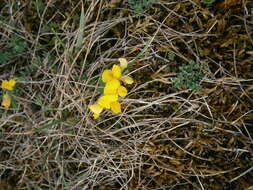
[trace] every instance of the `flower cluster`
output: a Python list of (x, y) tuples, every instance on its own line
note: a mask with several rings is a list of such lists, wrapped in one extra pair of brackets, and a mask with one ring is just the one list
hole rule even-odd
[(114, 64), (111, 70), (105, 70), (102, 74), (102, 80), (105, 84), (104, 90), (103, 91), (103, 95), (98, 99), (97, 103), (89, 106), (89, 109), (93, 112), (93, 116), (95, 119), (99, 117), (101, 112), (105, 109), (110, 109), (114, 113), (120, 113), (121, 111), (121, 106), (119, 102), (119, 97), (123, 97), (127, 95), (127, 90), (123, 85), (122, 87), (121, 82), (123, 82), (127, 84), (131, 84), (134, 82), (132, 78), (128, 76), (122, 75), (122, 71), (127, 67), (128, 63), (126, 59), (124, 58), (119, 58), (120, 65), (118, 65)]
[(16, 80), (12, 79), (10, 80), (3, 80), (1, 86), (1, 88), (7, 90), (7, 92), (3, 95), (2, 103), (0, 104), (6, 109), (8, 109), (10, 107), (11, 103), (11, 96), (9, 92), (8, 91), (12, 91), (16, 83)]

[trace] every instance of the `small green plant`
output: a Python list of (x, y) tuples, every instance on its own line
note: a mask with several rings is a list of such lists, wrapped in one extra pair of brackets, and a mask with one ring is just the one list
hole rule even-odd
[(12, 35), (9, 40), (5, 48), (4, 49), (5, 52), (1, 52), (0, 50), (0, 64), (3, 64), (9, 61), (12, 57), (25, 52), (27, 50), (28, 46), (25, 40), (24, 40), (20, 37), (16, 35)]
[(0, 64), (2, 64), (9, 61), (10, 57), (9, 59), (9, 53), (7, 52), (3, 52), (5, 53), (0, 53)]
[(174, 60), (176, 56), (176, 54), (175, 53), (170, 51), (171, 52), (167, 52), (166, 55), (166, 57), (171, 60)]
[(11, 53), (16, 54), (24, 53), (25, 52), (27, 48), (27, 44), (25, 40), (24, 40), (20, 37), (16, 35), (12, 35), (14, 36), (11, 36), (10, 40), (7, 46), (11, 51)]
[(199, 83), (202, 78), (203, 78), (204, 74), (201, 72), (200, 71), (200, 65), (196, 63), (194, 62), (196, 61), (190, 61), (189, 64), (181, 66), (179, 68), (180, 71), (174, 79), (172, 79), (172, 84), (177, 87), (184, 86), (185, 86), (195, 91), (199, 90), (202, 88), (200, 84)]
[(217, 0), (203, 0), (203, 3), (207, 6), (212, 6), (212, 4)]
[(135, 12), (140, 14), (141, 13), (142, 13), (147, 9), (151, 7), (157, 0), (128, 0), (128, 3), (131, 9), (135, 11)]
[(39, 14), (42, 14), (46, 7), (43, 2), (42, 0), (37, 0), (33, 2), (33, 5), (36, 9)]

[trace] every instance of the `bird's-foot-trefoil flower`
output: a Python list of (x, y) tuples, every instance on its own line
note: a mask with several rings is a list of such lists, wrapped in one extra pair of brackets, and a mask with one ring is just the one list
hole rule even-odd
[(103, 107), (98, 104), (92, 104), (94, 105), (90, 105), (89, 108), (93, 113), (93, 116), (95, 119), (99, 117), (101, 112), (102, 112), (103, 108)]
[(7, 92), (3, 95), (2, 100), (1, 106), (5, 107), (4, 108), (4, 109), (8, 109), (10, 107), (11, 103), (11, 98), (10, 91), (12, 91), (16, 83), (16, 80), (15, 79), (12, 79), (8, 80), (3, 80), (1, 84), (1, 88), (10, 92)]
[(8, 109), (10, 107), (11, 103), (11, 96), (7, 93), (3, 95), (3, 97), (1, 105), (6, 109)]
[(132, 84), (134, 82), (132, 78), (129, 76), (122, 75), (122, 71), (126, 68), (127, 68), (128, 61), (124, 58), (119, 58), (120, 65), (118, 65), (114, 64), (111, 70), (105, 70), (102, 74), (102, 81), (105, 83), (107, 83), (113, 80), (118, 80), (123, 82), (127, 84)]
[(127, 95), (127, 90), (124, 86), (120, 85), (120, 82), (119, 81), (115, 82), (117, 81), (113, 81), (106, 83), (106, 84), (104, 88), (104, 95), (117, 95), (123, 97)]
[(119, 65), (115, 64), (113, 65), (111, 70), (107, 69), (103, 71), (102, 76), (102, 80), (105, 84), (104, 91), (103, 95), (98, 99), (97, 103), (89, 106), (89, 109), (93, 112), (93, 116), (95, 119), (99, 117), (103, 109), (109, 109), (114, 113), (121, 113), (121, 105), (119, 101), (119, 97), (123, 97), (127, 95), (127, 89), (120, 83), (122, 82), (127, 84), (131, 84), (135, 81), (129, 76), (122, 75), (124, 69), (127, 68), (128, 63), (126, 59), (124, 58), (120, 58), (118, 59), (120, 63)]
[(15, 86), (16, 82), (16, 80), (12, 79), (10, 80), (3, 80), (1, 85), (1, 89), (2, 88), (6, 90), (12, 91), (14, 86)]

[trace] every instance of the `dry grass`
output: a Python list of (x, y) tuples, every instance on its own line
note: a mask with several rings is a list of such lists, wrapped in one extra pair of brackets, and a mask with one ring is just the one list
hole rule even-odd
[[(0, 65), (1, 79), (18, 78), (18, 83), (14, 97), (15, 103), (9, 111), (1, 109), (0, 130), (0, 189), (70, 189), (74, 190), (85, 189), (127, 189), (131, 190), (180, 189), (245, 189), (253, 185), (253, 142), (252, 138), (253, 130), (253, 64), (252, 54), (253, 44), (253, 6), (252, 2), (244, 0), (231, 0), (219, 1), (209, 8), (205, 7), (200, 0), (192, 1), (161, 0), (143, 14), (138, 15), (127, 6), (127, 1), (105, 1), (99, 0), (81, 1), (77, 0), (61, 1), (56, 0), (42, 1), (16, 1), (0, 0), (0, 53), (6, 52), (11, 39), (16, 35), (28, 44), (26, 50), (18, 54), (12, 55), (10, 59)], [(87, 106), (95, 102), (99, 94), (101, 72), (115, 63), (120, 56), (132, 61), (129, 73), (135, 78), (135, 83), (128, 86), (129, 94), (122, 100), (123, 113), (116, 115), (106, 111), (100, 119), (93, 120)], [(202, 90), (196, 92), (184, 87), (177, 89), (171, 84), (171, 80), (176, 74), (180, 65), (187, 64), (191, 59), (201, 64), (201, 70), (205, 75), (201, 82)], [(174, 54), (176, 58), (170, 58), (169, 54)], [(82, 11), (84, 19), (80, 21)]]

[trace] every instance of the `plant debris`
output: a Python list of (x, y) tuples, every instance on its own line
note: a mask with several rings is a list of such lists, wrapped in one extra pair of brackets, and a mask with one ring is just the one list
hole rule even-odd
[[(159, 189), (236, 189), (252, 189), (253, 183), (253, 24), (253, 2), (242, 0), (200, 0), (172, 1), (162, 0), (143, 5), (136, 11), (130, 0), (118, 1), (91, 0), (87, 1), (72, 0), (62, 1), (57, 0), (15, 1), (0, 0), (0, 81), (16, 78), (19, 84), (12, 93), (12, 106), (8, 109), (0, 108), (0, 189), (98, 189), (102, 190), (123, 189), (133, 190), (142, 189), (148, 190)], [(134, 78), (134, 84), (126, 85), (127, 94), (121, 101), (121, 113), (113, 114), (107, 110), (96, 120), (93, 119), (88, 107), (98, 99), (104, 86), (101, 82), (101, 73), (118, 62), (118, 57), (125, 57), (130, 63), (124, 74)], [(177, 77), (181, 80), (178, 87), (173, 86)], [(188, 67), (192, 60), (199, 66)], [(1, 101), (5, 92), (1, 89), (0, 93)]]

